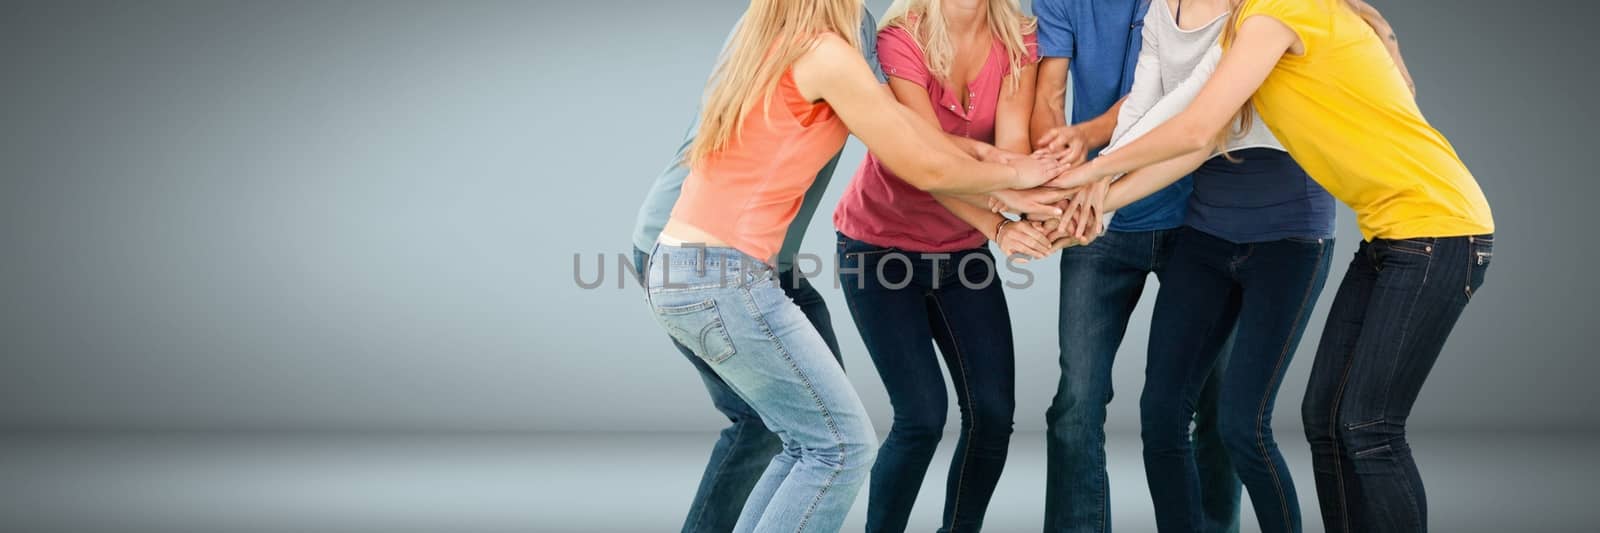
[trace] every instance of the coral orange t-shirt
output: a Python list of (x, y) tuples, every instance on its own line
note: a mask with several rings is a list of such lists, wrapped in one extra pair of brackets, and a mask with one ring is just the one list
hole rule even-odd
[(757, 104), (747, 117), (733, 141), (725, 148), (695, 165), (683, 185), (681, 194), (673, 209), (671, 217), (689, 224), (756, 258), (774, 265), (789, 226), (801, 207), (805, 194), (819, 171), (841, 149), (849, 134), (843, 122), (825, 102), (810, 103), (800, 93), (791, 70), (785, 72), (774, 92)]

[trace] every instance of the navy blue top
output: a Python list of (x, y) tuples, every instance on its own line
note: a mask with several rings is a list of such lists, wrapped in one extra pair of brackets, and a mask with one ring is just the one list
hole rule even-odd
[(1236, 163), (1219, 156), (1209, 160), (1193, 174), (1193, 191), (1188, 202), (1187, 225), (1210, 235), (1239, 244), (1264, 242), (1289, 238), (1321, 239), (1334, 237), (1335, 200), (1325, 189), (1310, 178), (1288, 153), (1274, 149), (1256, 148), (1234, 151), (1232, 156), (1243, 161)]
[[(1151, 0), (1034, 0), (1032, 10), (1038, 21), (1039, 56), (1070, 58), (1069, 67), (1073, 89), (1071, 121), (1075, 124), (1098, 117), (1104, 113), (1131, 89), (1142, 42), (1143, 23)], [(1172, 185), (1117, 211), (1109, 228), (1114, 231), (1150, 231), (1176, 228), (1184, 224), (1185, 203), (1191, 187), (1190, 178), (1186, 177)]]

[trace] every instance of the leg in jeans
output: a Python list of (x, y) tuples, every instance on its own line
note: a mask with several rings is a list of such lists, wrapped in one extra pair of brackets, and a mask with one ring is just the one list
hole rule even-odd
[[(1140, 417), (1147, 478), (1156, 513), (1157, 524), (1161, 531), (1199, 531), (1203, 529), (1202, 490), (1190, 429), (1200, 392), (1216, 365), (1220, 350), (1234, 326), (1239, 304), (1239, 292), (1228, 271), (1232, 245), (1223, 241), (1180, 238), (1164, 271), (1153, 315)], [(1226, 382), (1220, 384), (1226, 394)]]
[(1196, 404), (1193, 441), (1201, 490), (1202, 533), (1238, 533), (1242, 491), (1242, 485), (1234, 470), (1220, 435), (1217, 408), (1222, 379), (1221, 375), (1227, 364), (1227, 355), (1231, 351), (1232, 337), (1219, 350), (1219, 356), (1206, 380)]
[(1109, 492), (1104, 450), (1106, 406), (1112, 398), (1111, 374), (1114, 357), (1153, 265), (1153, 232), (1112, 232), (1108, 232), (1088, 246), (1065, 249), (1061, 262), (1061, 290), (1059, 332), (1061, 375), (1057, 391), (1047, 412), (1047, 474), (1045, 532), (1101, 532), (1110, 531)]
[(1272, 415), (1278, 391), (1309, 320), (1309, 316), (1325, 284), (1333, 241), (1325, 240), (1288, 240), (1242, 245), (1234, 261), (1235, 278), (1243, 292), (1232, 352), (1224, 375), (1219, 407), (1222, 436), (1233, 465), (1250, 494), (1261, 529), (1267, 532), (1299, 532), (1302, 527), (1298, 498), (1290, 472), (1271, 431)]
[(893, 409), (892, 426), (879, 451), (870, 479), (867, 531), (903, 531), (944, 428), (948, 407), (946, 385), (935, 353), (927, 301), (931, 268), (916, 254), (882, 248), (841, 236), (839, 251), (841, 281), (847, 304), (868, 352), (882, 380)]
[(799, 307), (806, 317), (821, 335), (838, 362), (843, 365), (842, 357), (836, 334), (831, 322), (831, 315), (822, 296), (805, 277), (796, 270), (778, 273), (783, 289), (787, 296)]
[[(869, 418), (823, 338), (762, 267), (733, 267), (736, 284), (716, 284), (720, 268), (731, 260), (759, 264), (732, 249), (708, 248), (698, 261), (680, 259), (694, 256), (698, 250), (660, 246), (649, 274), (652, 306), (659, 321), (678, 340), (707, 362), (716, 373), (760, 414), (764, 422), (784, 443), (784, 451), (775, 458), (751, 492), (735, 531), (835, 531), (840, 527), (871, 464), (877, 446)], [(663, 281), (663, 271), (670, 271), (673, 287)]]
[(1319, 498), (1319, 506), (1326, 531), (1330, 533), (1352, 533), (1350, 494), (1359, 497), (1353, 475), (1338, 437), (1336, 413), (1347, 377), (1350, 360), (1367, 314), (1378, 273), (1371, 258), (1370, 243), (1363, 241), (1355, 254), (1337, 290), (1320, 340), (1302, 405), (1302, 422), (1312, 452), (1313, 472)]
[[(749, 493), (773, 458), (782, 448), (780, 440), (765, 427), (757, 413), (741, 398), (702, 360), (686, 347), (674, 340), (673, 344), (697, 370), (715, 407), (730, 420), (730, 425), (722, 430), (713, 448), (682, 529), (684, 533), (723, 533), (732, 531)], [(828, 344), (836, 359), (840, 356), (829, 313), (821, 296), (803, 277), (782, 273), (783, 290), (799, 307)], [(635, 249), (635, 272), (645, 272), (646, 252)]]
[(985, 512), (1000, 478), (1006, 459), (1013, 426), (1015, 369), (1013, 337), (1005, 295), (996, 275), (994, 259), (986, 247), (954, 254), (939, 267), (943, 278), (929, 300), (931, 327), (951, 377), (962, 419), (961, 430), (948, 475), (942, 532), (976, 532), (981, 529)]
[[(1480, 287), (1492, 253), (1492, 236), (1392, 240), (1375, 240), (1362, 248), (1374, 276), (1366, 293), (1366, 312), (1353, 342), (1344, 341), (1351, 351), (1341, 354), (1319, 350), (1319, 357), (1338, 358), (1326, 367), (1338, 370), (1343, 385), (1326, 385), (1334, 378), (1313, 374), (1314, 389), (1309, 390), (1305, 409), (1333, 409), (1320, 415), (1332, 430), (1338, 456), (1317, 456), (1319, 497), (1324, 500), (1323, 507), (1343, 514), (1323, 517), (1330, 531), (1427, 531), (1427, 508), (1423, 485), (1404, 432), (1410, 411), (1450, 332), (1473, 293)], [(1332, 389), (1336, 402), (1321, 403), (1327, 393), (1322, 389)], [(1322, 491), (1324, 486), (1341, 491), (1337, 495)], [(1313, 404), (1312, 391), (1319, 392), (1319, 403)], [(1320, 363), (1313, 372), (1325, 370)], [(1333, 478), (1324, 484), (1323, 475)]]

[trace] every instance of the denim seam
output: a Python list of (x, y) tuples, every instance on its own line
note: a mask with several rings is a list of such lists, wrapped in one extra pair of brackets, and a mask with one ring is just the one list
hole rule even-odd
[(964, 478), (968, 459), (973, 452), (976, 431), (979, 423), (977, 413), (977, 407), (974, 403), (970, 391), (971, 386), (965, 360), (943, 306), (938, 296), (934, 294), (933, 301), (947, 332), (950, 336), (952, 348), (962, 374), (963, 391), (971, 418), (972, 422), (967, 429), (967, 436), (968, 444), (962, 456), (960, 465), (958, 469), (957, 487), (952, 501), (949, 522), (953, 528), (960, 510), (960, 498), (964, 491)]
[(1339, 385), (1336, 391), (1330, 407), (1331, 411), (1329, 419), (1329, 434), (1335, 449), (1333, 474), (1338, 488), (1336, 495), (1343, 533), (1350, 533), (1351, 517), (1345, 491), (1346, 480), (1344, 478), (1342, 465), (1344, 452), (1338, 420), (1342, 412), (1341, 406), (1343, 395), (1348, 384), (1351, 368), (1354, 362), (1354, 354), (1355, 348), (1353, 345), (1350, 353), (1346, 354), (1346, 360)]
[[(1430, 277), (1434, 263), (1433, 256), (1429, 254), (1427, 264), (1423, 270), (1423, 276), (1407, 308), (1406, 320), (1402, 325), (1401, 334), (1398, 345), (1403, 351), (1410, 336), (1410, 330), (1418, 303)], [(1381, 413), (1384, 419), (1388, 419), (1389, 407), (1388, 401), (1392, 396), (1392, 389), (1394, 385), (1394, 375), (1398, 370), (1399, 364), (1392, 367), (1385, 383), (1386, 387), (1382, 399), (1382, 406)], [(1401, 476), (1402, 482), (1406, 487), (1406, 498), (1411, 507), (1413, 516), (1420, 515), (1421, 510), (1416, 500), (1415, 492), (1405, 477)], [(1385, 444), (1390, 446), (1392, 450), (1392, 444)]]
[[(1274, 462), (1271, 459), (1267, 450), (1262, 427), (1263, 421), (1270, 394), (1261, 399), (1256, 418), (1257, 426), (1256, 432), (1258, 447), (1267, 463), (1277, 491), (1285, 521), (1285, 531), (1293, 531), (1293, 526), (1290, 521), (1289, 503)], [(1325, 247), (1318, 245), (1322, 250), (1318, 257), (1317, 265), (1313, 272), (1302, 298), (1301, 304), (1295, 316), (1296, 330), (1302, 327), (1301, 322), (1305, 317), (1306, 310), (1315, 293), (1314, 289), (1317, 277), (1323, 275), (1323, 269), (1326, 262), (1321, 259), (1328, 253)], [(1291, 333), (1290, 337), (1286, 339), (1275, 366), (1269, 389), (1281, 385), (1283, 370), (1294, 344), (1295, 336)]]
[(795, 375), (800, 379), (819, 410), (825, 423), (838, 446), (840, 454), (839, 460), (840, 465), (832, 471), (813, 500), (802, 515), (795, 529), (797, 533), (803, 531), (823, 499), (845, 467), (847, 455), (843, 440), (830, 412), (822, 401), (810, 379), (799, 367), (781, 340), (772, 330), (764, 315), (760, 310), (749, 287), (742, 287), (741, 293), (745, 298), (747, 307), (752, 311), (753, 318), (761, 327)]
[[(1423, 276), (1406, 308), (1405, 320), (1401, 323), (1400, 336), (1397, 344), (1401, 351), (1405, 350), (1414, 320), (1418, 303), (1427, 286), (1434, 263), (1432, 255), (1428, 255), (1428, 260), (1423, 270)], [(1396, 364), (1391, 367), (1385, 379), (1385, 386), (1379, 411), (1381, 419), (1388, 419), (1389, 405), (1388, 401), (1392, 396), (1395, 374), (1398, 370), (1400, 365)]]

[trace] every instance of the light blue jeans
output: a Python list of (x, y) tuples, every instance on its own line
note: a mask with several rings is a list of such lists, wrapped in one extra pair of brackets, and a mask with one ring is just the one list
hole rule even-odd
[(646, 277), (647, 300), (658, 322), (677, 341), (699, 357), (760, 415), (765, 424), (784, 444), (747, 498), (735, 532), (838, 532), (869, 472), (877, 450), (876, 434), (860, 400), (821, 334), (783, 291), (771, 267), (734, 249), (658, 245), (652, 254)]

